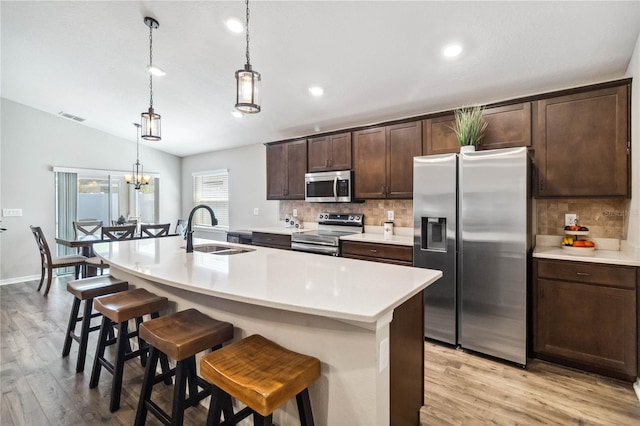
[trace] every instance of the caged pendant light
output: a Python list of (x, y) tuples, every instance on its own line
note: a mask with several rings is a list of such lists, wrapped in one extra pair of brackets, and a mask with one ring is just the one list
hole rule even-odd
[(142, 164), (139, 161), (139, 140), (138, 136), (141, 125), (137, 123), (133, 123), (136, 128), (136, 162), (133, 164), (132, 173), (130, 176), (129, 174), (125, 175), (125, 181), (127, 184), (131, 184), (135, 185), (135, 190), (140, 190), (141, 186), (149, 184), (151, 179), (150, 175), (144, 175), (143, 168)]
[(243, 113), (257, 113), (261, 111), (260, 102), (261, 104), (261, 76), (258, 72), (253, 71), (250, 63), (249, 46), (249, 0), (246, 0), (246, 63), (243, 69), (239, 70), (235, 73), (237, 88), (236, 95), (237, 93), (235, 108)]
[[(141, 114), (141, 121), (142, 133), (141, 137), (146, 140), (155, 141), (161, 141), (161, 115), (154, 113), (153, 102), (153, 72), (150, 72), (149, 78), (150, 100), (150, 105), (148, 111)], [(153, 29), (157, 29), (159, 25), (158, 21), (149, 17), (145, 17), (144, 20), (145, 25), (149, 27), (149, 62), (148, 69), (151, 70), (156, 68), (153, 66), (152, 33)]]

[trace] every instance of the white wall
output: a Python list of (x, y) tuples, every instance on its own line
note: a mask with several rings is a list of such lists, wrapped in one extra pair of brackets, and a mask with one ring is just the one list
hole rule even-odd
[(631, 122), (632, 158), (631, 162), (632, 176), (632, 196), (628, 213), (628, 226), (627, 241), (633, 246), (640, 249), (640, 34), (636, 42), (635, 48), (626, 73), (627, 76), (633, 77), (632, 88), (631, 111)]
[[(266, 201), (266, 149), (261, 143), (238, 148), (190, 156), (182, 158), (182, 217), (186, 219), (193, 205), (193, 182), (192, 173), (197, 172), (224, 169), (229, 169), (230, 212), (229, 226), (231, 230), (271, 226), (275, 226), (278, 221), (278, 201)], [(254, 208), (258, 208), (259, 215), (253, 215)], [(212, 238), (218, 239), (225, 237), (220, 235)]]
[[(1, 99), (0, 175), (1, 195), (0, 204), (2, 208), (21, 208), (24, 216), (2, 218), (2, 225), (9, 230), (0, 235), (0, 283), (19, 282), (21, 278), (40, 274), (40, 259), (29, 225), (38, 225), (42, 227), (50, 247), (55, 251), (55, 195), (53, 166), (128, 171), (135, 160), (135, 142), (116, 137), (75, 122), (7, 100)], [(159, 221), (174, 223), (180, 215), (181, 191), (180, 158), (145, 146), (140, 146), (140, 159), (147, 172), (160, 172), (160, 204)]]

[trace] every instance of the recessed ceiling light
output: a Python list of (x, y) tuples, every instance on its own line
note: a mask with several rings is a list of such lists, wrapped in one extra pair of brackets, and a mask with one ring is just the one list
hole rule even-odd
[(245, 115), (241, 112), (237, 110), (232, 110), (231, 113), (231, 115), (237, 118), (240, 118), (244, 116)]
[(324, 94), (324, 90), (322, 87), (318, 86), (312, 86), (307, 90), (314, 96), (318, 97), (323, 95)]
[(167, 74), (166, 73), (163, 69), (156, 65), (148, 65), (147, 68), (148, 72), (155, 76), (164, 76)]
[(236, 33), (240, 33), (244, 31), (244, 27), (241, 21), (236, 18), (230, 18), (226, 21), (226, 25), (228, 29), (232, 32)]
[(460, 55), (462, 51), (463, 50), (462, 45), (455, 43), (454, 44), (450, 44), (442, 48), (442, 55), (448, 58), (454, 58)]

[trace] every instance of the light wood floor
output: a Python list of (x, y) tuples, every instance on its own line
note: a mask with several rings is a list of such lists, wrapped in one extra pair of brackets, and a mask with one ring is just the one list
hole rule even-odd
[[(640, 425), (640, 403), (636, 398), (631, 384), (569, 369), (536, 360), (530, 362), (526, 370), (427, 342), (425, 370), (425, 406), (421, 411), (421, 425), (471, 425), (484, 424), (507, 425)], [(35, 292), (36, 282), (0, 286), (0, 422), (1, 426), (16, 425), (133, 425), (143, 370), (138, 362), (130, 361), (126, 364), (121, 409), (115, 413), (109, 413), (110, 374), (103, 372), (99, 386), (90, 390), (88, 385), (97, 335), (92, 332), (84, 375), (74, 373), (78, 345), (73, 343), (71, 355), (63, 360), (60, 355), (72, 297), (67, 293), (65, 279), (54, 280), (48, 299)], [(185, 425), (203, 425), (207, 411), (203, 406), (187, 410)], [(168, 404), (171, 388), (159, 384), (159, 393), (154, 388), (154, 399)], [(146, 424), (155, 425), (161, 424), (150, 415)]]

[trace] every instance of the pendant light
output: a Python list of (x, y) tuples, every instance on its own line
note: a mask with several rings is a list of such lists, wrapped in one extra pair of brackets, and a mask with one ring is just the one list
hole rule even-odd
[(260, 103), (261, 91), (261, 75), (257, 72), (252, 70), (250, 63), (249, 46), (249, 0), (246, 0), (246, 63), (243, 69), (236, 71), (235, 75), (237, 86), (237, 95), (235, 108), (243, 113), (257, 113), (261, 111)]
[(133, 164), (132, 173), (131, 175), (125, 175), (125, 181), (127, 184), (131, 184), (135, 185), (135, 189), (138, 190), (140, 189), (142, 185), (146, 185), (150, 183), (151, 177), (148, 175), (144, 175), (143, 168), (142, 164), (139, 161), (139, 130), (141, 127), (141, 125), (137, 123), (133, 123), (136, 128), (136, 162)]
[[(153, 107), (153, 73), (150, 71), (149, 78), (150, 100), (150, 105), (148, 111), (141, 114), (142, 138), (151, 141), (161, 141), (161, 116), (155, 113)], [(144, 20), (145, 25), (149, 27), (149, 61), (148, 70), (156, 69), (153, 65), (152, 46), (152, 33), (153, 29), (157, 29), (159, 25), (158, 21), (149, 17), (145, 17)]]

